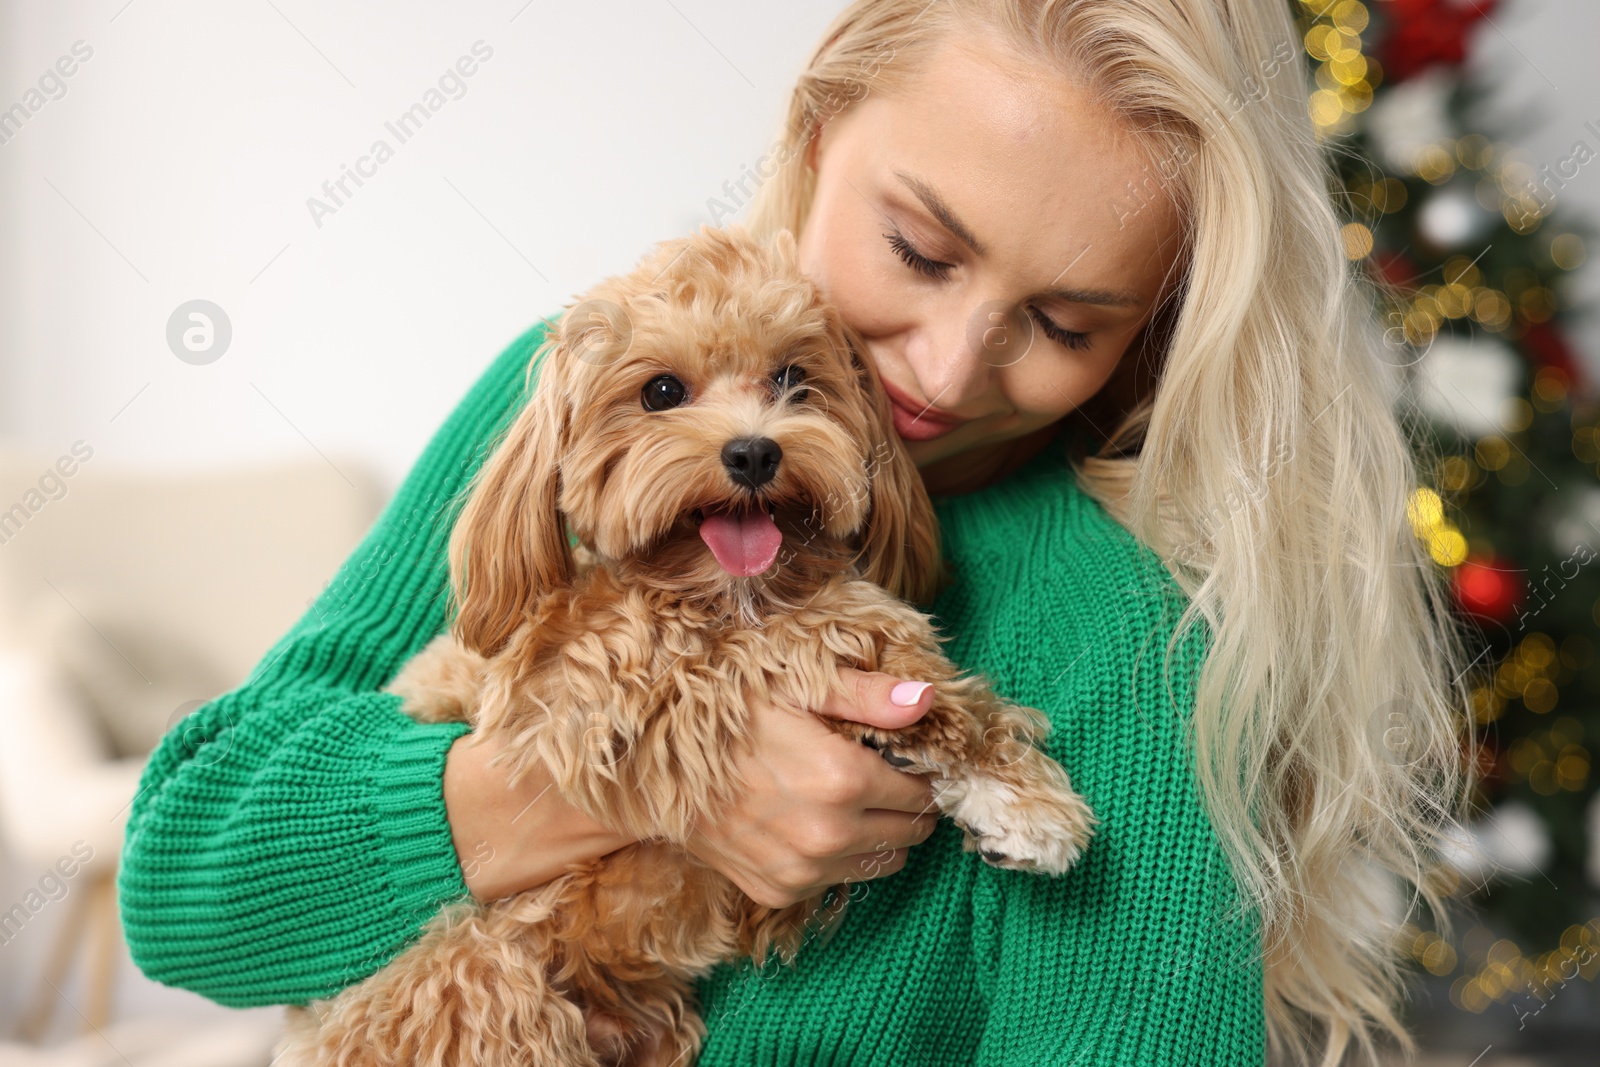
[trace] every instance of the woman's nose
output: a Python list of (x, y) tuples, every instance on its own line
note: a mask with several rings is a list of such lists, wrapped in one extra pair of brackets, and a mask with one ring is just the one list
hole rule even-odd
[(985, 394), (993, 388), (998, 364), (1003, 363), (986, 344), (981, 320), (974, 320), (971, 314), (944, 314), (935, 322), (929, 323), (923, 334), (924, 342), (919, 351), (908, 352), (908, 357), (930, 404), (947, 411), (969, 413)]
[(967, 319), (966, 338), (968, 347), (976, 357), (995, 370), (1002, 370), (1021, 361), (1037, 341), (1034, 324), (1022, 306), (1000, 299), (993, 299), (977, 305)]

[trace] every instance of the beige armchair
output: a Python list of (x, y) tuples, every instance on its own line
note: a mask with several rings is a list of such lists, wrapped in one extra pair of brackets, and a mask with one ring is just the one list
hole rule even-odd
[(112, 977), (119, 946), (114, 878), (128, 813), (145, 757), (171, 726), (201, 703), (242, 683), (261, 656), (298, 619), (375, 522), (383, 491), (362, 464), (339, 456), (188, 473), (139, 471), (83, 443), (54, 455), (0, 447), (0, 738), (0, 840), (36, 892), (0, 918), (0, 941), (25, 936), (38, 911), (61, 908), (60, 935), (49, 953), (19, 1036), (37, 1042), (48, 1024), (64, 974), (86, 941), (90, 947), (88, 1004), (80, 1006), (86, 1028), (104, 1027), (110, 1021)]

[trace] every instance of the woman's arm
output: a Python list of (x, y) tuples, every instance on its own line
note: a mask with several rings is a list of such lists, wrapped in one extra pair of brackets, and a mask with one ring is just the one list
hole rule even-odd
[(122, 921), (132, 958), (149, 977), (235, 1007), (298, 1003), (329, 996), (372, 973), (405, 947), (443, 904), (468, 893), (442, 789), (447, 755), (468, 728), (463, 724), (419, 724), (400, 711), (401, 698), (380, 691), (407, 659), (446, 627), (447, 546), (459, 496), (524, 402), (524, 372), (545, 331), (543, 322), (504, 350), (436, 433), (377, 523), (303, 618), (266, 654), (243, 685), (207, 703), (172, 730), (150, 757), (132, 805), (118, 877)]

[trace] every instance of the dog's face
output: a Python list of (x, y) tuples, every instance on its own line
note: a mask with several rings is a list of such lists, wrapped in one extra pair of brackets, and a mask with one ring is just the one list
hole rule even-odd
[(566, 526), (629, 582), (652, 582), (691, 596), (731, 596), (780, 604), (855, 564), (861, 575), (913, 600), (931, 597), (940, 562), (936, 521), (922, 481), (894, 434), (878, 375), (834, 308), (796, 267), (793, 237), (785, 230), (763, 246), (740, 227), (699, 232), (658, 246), (633, 272), (598, 285), (554, 324), (541, 350), (534, 396), (486, 467), (458, 525), (452, 556), (461, 593), (460, 635), (489, 655), (540, 593), (572, 580)]

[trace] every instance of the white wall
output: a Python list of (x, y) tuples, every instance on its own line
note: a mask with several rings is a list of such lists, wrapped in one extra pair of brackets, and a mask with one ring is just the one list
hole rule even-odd
[[(21, 359), (14, 337), (21, 305), (17, 297), (22, 249), (13, 239), (15, 211), (13, 196), (18, 167), (5, 151), (7, 146), (0, 146), (0, 439), (8, 437), (16, 425), (14, 384)], [(8, 94), (14, 82), (10, 73), (15, 67), (13, 56), (17, 37), (12, 6), (7, 0), (0, 0), (0, 82), (6, 85)]]
[[(605, 2), (315, 3), (299, 0), (230, 4), (183, 0), (47, 4), (0, 0), (11, 54), (0, 76), (0, 108), (9, 106), (80, 39), (94, 53), (0, 153), (0, 179), (11, 194), (1, 222), (0, 270), (13, 270), (3, 335), (4, 435), (53, 455), (81, 436), (108, 460), (190, 467), (264, 456), (353, 453), (376, 464), (392, 488), (451, 408), (506, 342), (606, 274), (627, 268), (654, 242), (711, 221), (705, 202), (770, 144), (791, 79), (838, 4), (832, 0), (752, 6), (717, 0)], [(176, 359), (165, 342), (166, 320), (179, 304), (198, 297), (219, 304), (233, 323), (232, 347), (214, 363), (197, 367)], [(406, 144), (384, 130), (480, 40), (493, 54)], [(306, 203), (381, 138), (396, 152), (338, 211), (315, 224)]]

